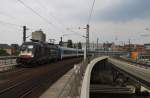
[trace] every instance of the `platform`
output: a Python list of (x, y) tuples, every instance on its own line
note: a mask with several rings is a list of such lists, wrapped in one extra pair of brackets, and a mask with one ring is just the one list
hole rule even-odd
[(65, 86), (71, 76), (73, 72), (73, 69), (70, 70), (58, 80), (50, 87), (49, 87), (47, 91), (40, 96), (39, 98), (58, 98), (59, 95)]

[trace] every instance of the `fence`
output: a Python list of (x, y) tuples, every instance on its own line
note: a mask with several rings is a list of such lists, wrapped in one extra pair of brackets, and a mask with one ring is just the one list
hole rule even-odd
[(93, 57), (89, 59), (89, 61), (84, 61), (79, 64), (74, 65), (73, 71), (72, 74), (62, 90), (61, 91), (57, 97), (58, 98), (79, 98), (80, 96), (81, 89), (82, 81), (84, 74), (85, 71), (88, 64), (88, 62), (95, 58), (96, 57)]
[(0, 71), (4, 71), (12, 68), (14, 67), (11, 65), (16, 65), (16, 61), (17, 57), (15, 56), (1, 56), (0, 59)]

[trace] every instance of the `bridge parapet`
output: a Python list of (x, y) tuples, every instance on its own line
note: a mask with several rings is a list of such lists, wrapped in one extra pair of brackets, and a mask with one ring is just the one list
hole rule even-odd
[[(79, 64), (74, 65), (73, 72), (70, 78), (62, 90), (57, 97), (58, 98), (78, 98), (80, 96), (81, 92), (82, 85), (84, 85), (83, 80), (86, 75), (85, 73), (86, 73), (87, 68), (89, 65), (89, 64), (94, 62), (92, 61), (96, 59), (93, 58), (97, 58), (96, 57), (92, 57), (92, 59), (91, 57), (89, 61), (85, 61), (84, 61)], [(100, 57), (101, 59), (104, 58), (102, 59), (106, 58), (106, 56), (104, 57)], [(87, 62), (91, 62), (89, 63)]]
[(92, 60), (87, 66), (84, 76), (82, 84), (80, 98), (89, 98), (89, 94), (90, 82), (91, 72), (95, 64), (102, 60), (104, 60), (108, 58), (108, 56), (103, 56), (101, 57), (97, 57), (97, 58)]
[(74, 66), (71, 76), (70, 76), (68, 81), (66, 83), (64, 87), (61, 91), (56, 98), (75, 98), (76, 95), (76, 97), (79, 96), (80, 92), (80, 88), (83, 75), (85, 70), (88, 63), (86, 60), (85, 62), (83, 62), (79, 64), (74, 65)]

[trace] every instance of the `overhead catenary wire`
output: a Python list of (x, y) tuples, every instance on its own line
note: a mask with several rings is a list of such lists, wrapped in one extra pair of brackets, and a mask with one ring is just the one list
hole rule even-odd
[[(23, 25), (16, 24), (8, 22), (7, 22), (0, 20), (0, 24), (4, 24), (12, 26), (10, 27), (15, 26), (13, 27), (23, 28)], [(29, 30), (35, 30), (32, 28), (26, 28)], [(20, 30), (22, 29), (18, 29)]]
[[(48, 11), (48, 15), (49, 15), (57, 22), (63, 27), (64, 27), (64, 23), (63, 25), (62, 22), (55, 17), (52, 13)], [(38, 0), (36, 0), (36, 4), (37, 2), (39, 6), (40, 5), (43, 9), (49, 9)]]
[[(12, 26), (16, 27), (23, 28), (23, 25), (12, 23), (0, 20), (0, 24), (10, 25), (12, 28)], [(10, 15), (3, 12), (0, 12), (0, 16), (1, 15), (11, 18), (16, 19), (16, 18)], [(33, 30), (35, 29), (29, 28), (27, 29), (29, 30)]]
[(31, 11), (38, 16), (44, 21), (50, 25), (56, 28), (61, 31), (63, 31), (59, 28), (46, 18), (44, 17), (32, 8), (26, 4), (22, 1), (20, 0), (16, 0), (19, 2), (23, 5), (25, 6), (23, 7), (25, 7)]
[(12, 19), (17, 19), (15, 17), (4, 12), (1, 12), (0, 10), (0, 16), (4, 16)]
[[(61, 20), (57, 18), (50, 12), (48, 12), (49, 15), (58, 23), (59, 23), (60, 26), (64, 28), (64, 25), (66, 24), (62, 23), (62, 21)], [(36, 0), (36, 3), (40, 4), (40, 7), (41, 5), (43, 9), (47, 9), (48, 8), (44, 5), (38, 0)], [(78, 33), (76, 34), (80, 35), (80, 33), (72, 30), (70, 29), (64, 29), (64, 31), (69, 31), (74, 33)], [(70, 34), (69, 32), (68, 34)], [(63, 34), (62, 33), (62, 35), (63, 35)]]
[[(50, 12), (47, 13), (50, 15), (58, 24), (59, 22), (59, 26), (63, 27), (62, 30), (64, 27), (65, 24), (61, 22), (61, 20), (57, 18)], [(72, 33), (82, 36), (84, 35), (80, 35), (80, 33), (72, 30), (70, 29), (64, 29), (64, 31), (68, 31), (72, 32), (71, 35)], [(40, 3), (40, 5), (43, 9), (47, 9), (48, 8), (44, 5), (38, 0), (36, 0), (36, 4), (37, 2), (39, 6)], [(68, 34), (70, 34), (69, 32)], [(64, 35), (63, 33), (62, 35)]]
[(52, 23), (44, 17), (37, 12), (29, 6), (24, 3), (23, 1), (19, 0), (18, 0), (20, 3), (30, 10), (35, 14), (48, 23), (52, 25)]
[(94, 7), (95, 3), (95, 0), (93, 0), (93, 2), (92, 6), (90, 10), (88, 21), (88, 24), (90, 24), (91, 19)]
[[(24, 8), (25, 7), (31, 11), (38, 16), (47, 23), (58, 29), (59, 31), (63, 32), (65, 31), (63, 30), (73, 32), (75, 33), (75, 31), (69, 30), (65, 30), (67, 29), (62, 30), (62, 29), (57, 26), (46, 18), (44, 17), (38, 12), (25, 3), (21, 0), (16, 0), (19, 1), (23, 6), (24, 4)], [(62, 27), (64, 27), (64, 23), (63, 25), (60, 21), (56, 21), (60, 23), (61, 23)], [(54, 16), (50, 13), (52, 17), (56, 20), (57, 20)], [(44, 8), (46, 8), (45, 5)], [(77, 33), (78, 32), (76, 32), (76, 33)]]
[(19, 27), (23, 27), (23, 26), (16, 24), (7, 22), (0, 20), (0, 23), (9, 25)]
[[(61, 20), (57, 18), (50, 12), (48, 12), (49, 15), (58, 23), (59, 23), (60, 26), (64, 28), (64, 25), (66, 24), (62, 23), (62, 21), (59, 21)], [(38, 1), (40, 0), (36, 0), (36, 2), (40, 3), (40, 6), (42, 6), (42, 8), (47, 9), (47, 7), (41, 3)], [(68, 29), (64, 29), (64, 31), (69, 31), (75, 33), (75, 31)], [(76, 33), (78, 33), (77, 31)]]

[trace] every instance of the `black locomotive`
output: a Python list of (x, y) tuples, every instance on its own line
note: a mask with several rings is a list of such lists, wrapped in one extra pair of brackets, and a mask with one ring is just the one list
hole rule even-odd
[(81, 49), (66, 48), (62, 47), (59, 46), (54, 44), (43, 42), (37, 42), (31, 41), (33, 42), (24, 42), (21, 47), (20, 53), (18, 58), (17, 61), (20, 64), (43, 64), (49, 62), (53, 60), (57, 60), (67, 58), (74, 57), (83, 56), (83, 50)]
[(17, 61), (18, 63), (27, 64), (27, 63), (30, 64), (40, 64), (48, 62), (52, 60), (55, 60), (59, 58), (59, 50), (58, 46), (57, 46), (53, 44), (41, 42), (24, 42), (21, 47), (20, 53), (18, 58)]

